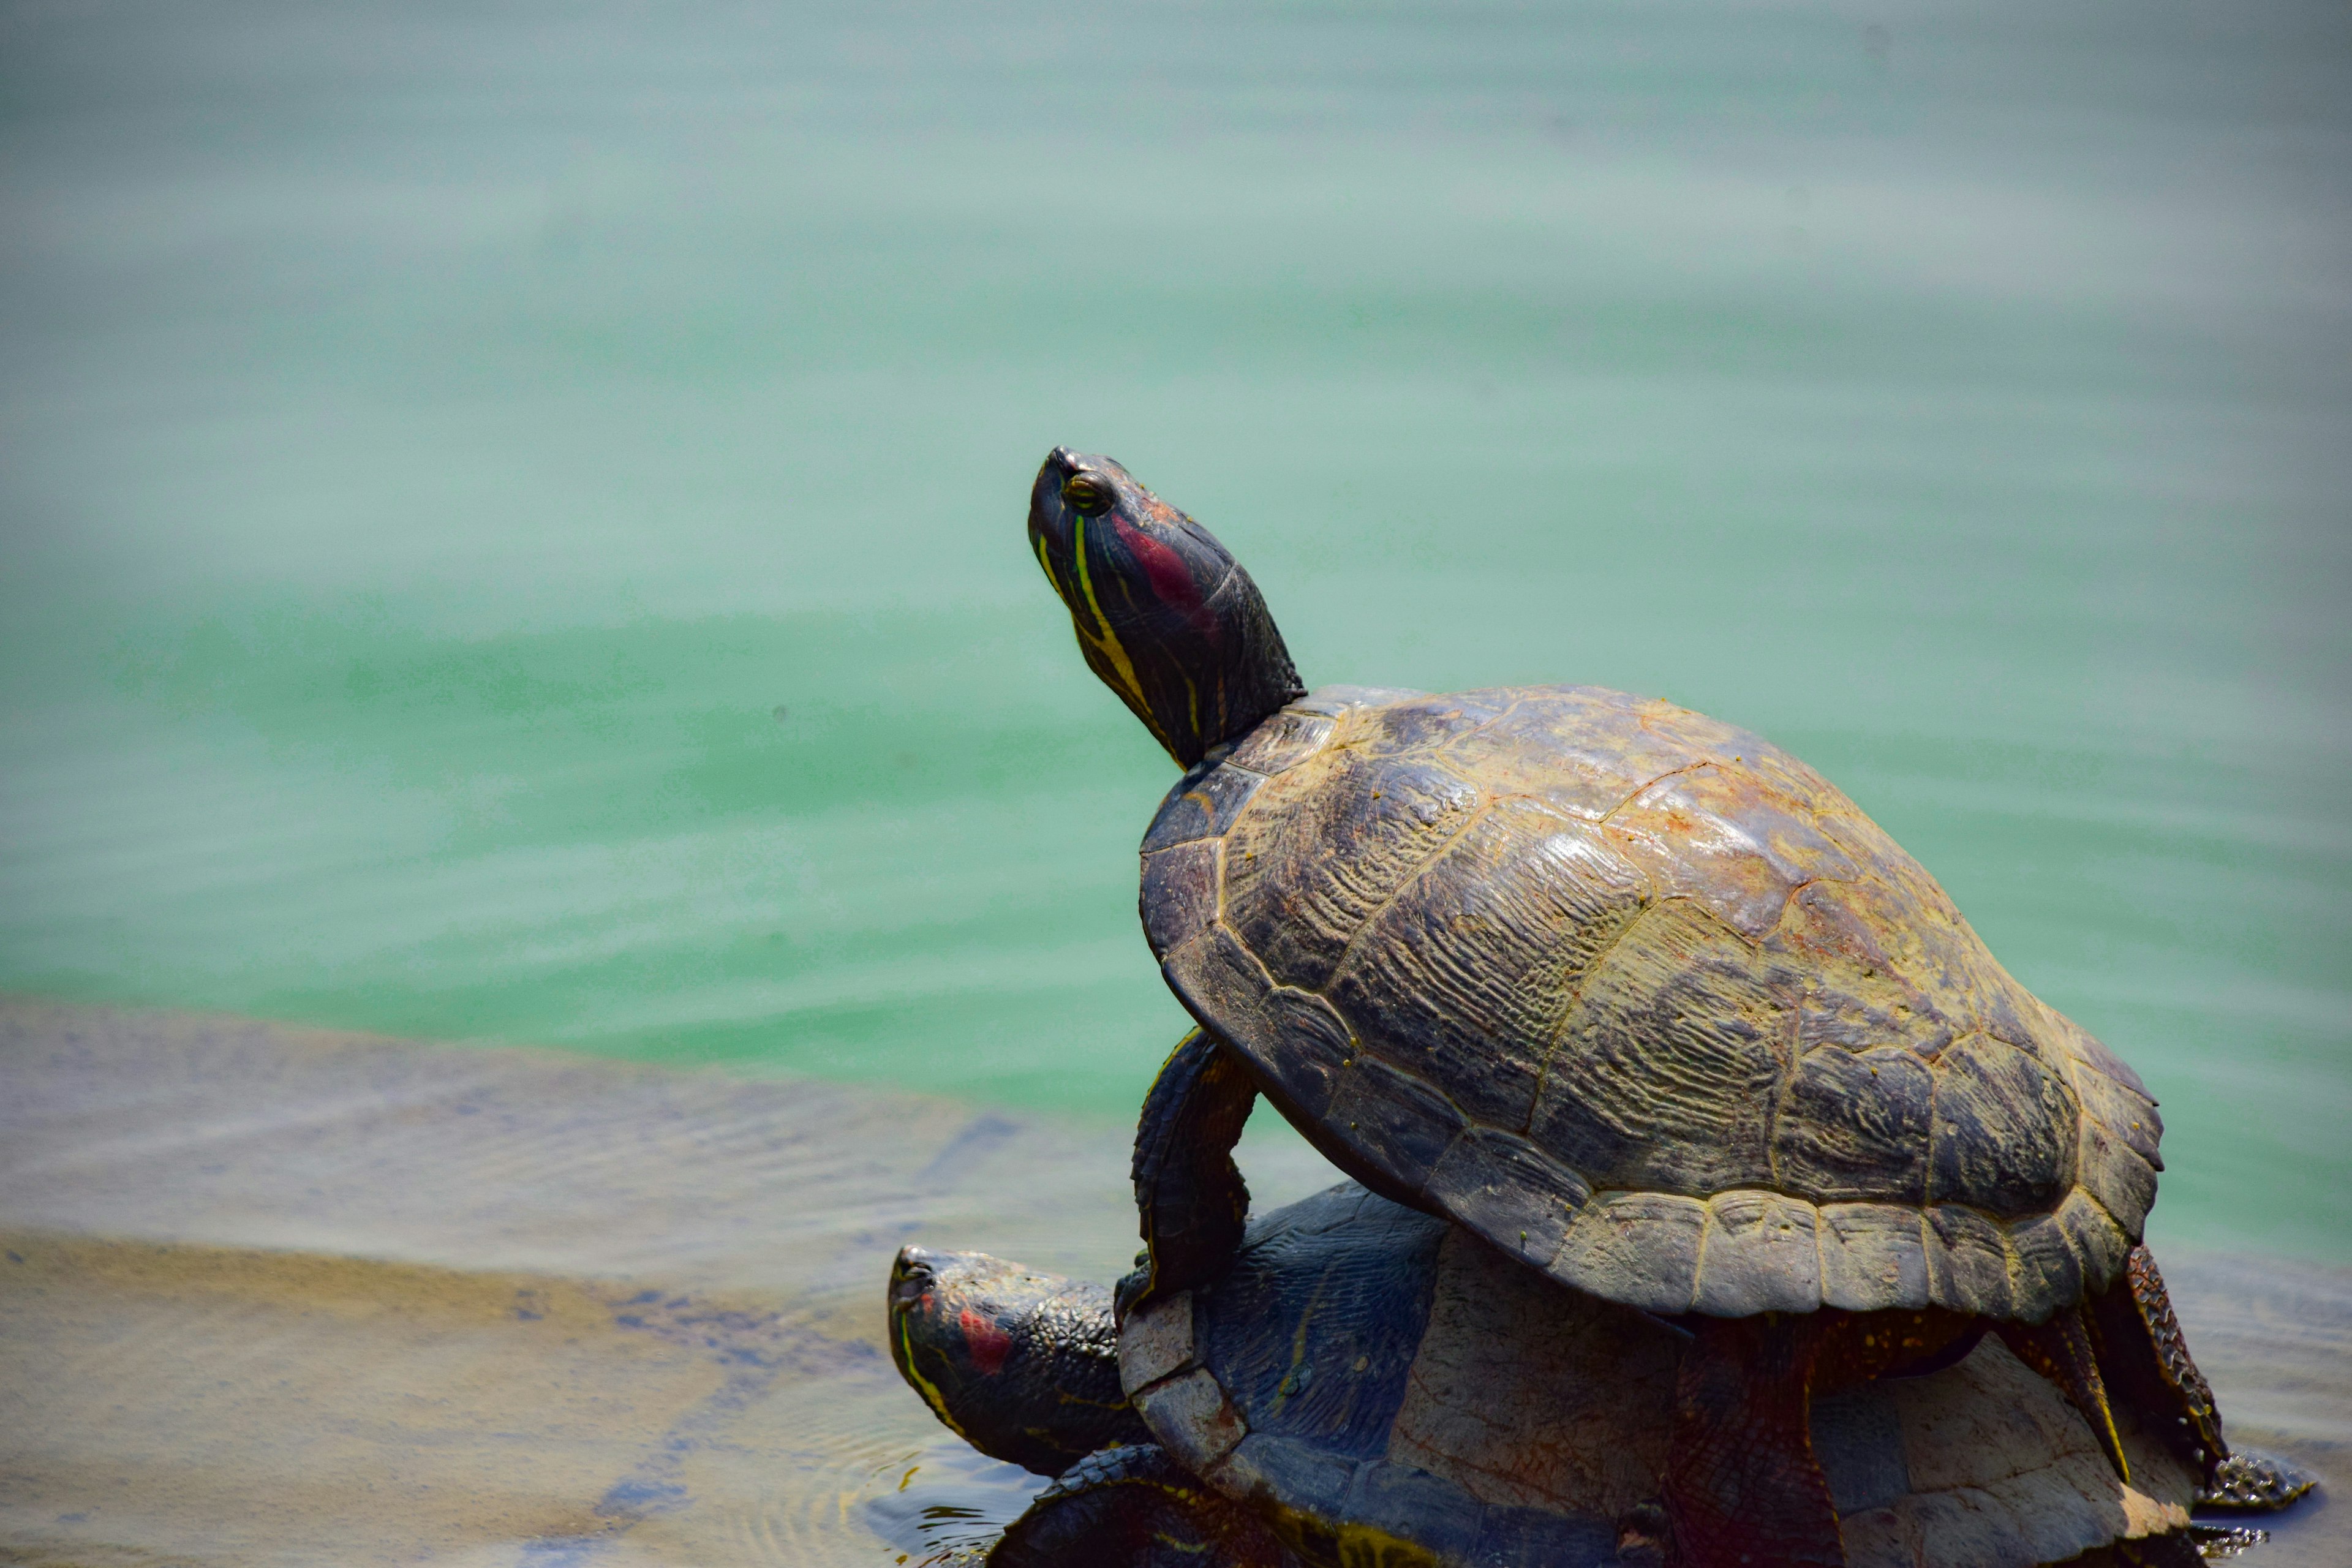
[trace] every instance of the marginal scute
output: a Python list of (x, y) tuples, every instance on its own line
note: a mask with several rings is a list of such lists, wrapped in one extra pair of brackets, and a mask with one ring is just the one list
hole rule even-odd
[(1522, 1137), (1481, 1126), (1471, 1126), (1442, 1154), (1430, 1173), (1428, 1187), (1448, 1213), (1511, 1256), (1541, 1270), (1559, 1251), (1575, 1215), (1590, 1198), (1590, 1188), (1580, 1177)]
[(1921, 1209), (1906, 1204), (1853, 1203), (1822, 1205), (1816, 1217), (1816, 1234), (1821, 1258), (1822, 1305), (1856, 1311), (1923, 1308), (1930, 1302)]
[(1261, 724), (1235, 747), (1226, 760), (1234, 765), (1267, 777), (1277, 775), (1318, 751), (1332, 737), (1335, 721), (1328, 716), (1286, 709)]
[(2053, 1216), (2082, 1265), (2084, 1291), (2095, 1292), (2106, 1289), (2123, 1269), (2130, 1247), (2137, 1237), (2126, 1237), (2106, 1210), (2080, 1187), (2069, 1194)]
[(2138, 1240), (2157, 1189), (2156, 1172), (2145, 1159), (2108, 1133), (2100, 1123), (2085, 1116), (2078, 1128), (2077, 1185), (2098, 1202), (2134, 1241)]
[(1324, 1120), (1393, 1184), (1408, 1191), (1417, 1187), (1466, 1128), (1462, 1113), (1426, 1080), (1369, 1057), (1360, 1057), (1339, 1075), (1337, 1088), (1324, 1113)]
[(1742, 1317), (1762, 1312), (1804, 1312), (1821, 1304), (1821, 1284), (1813, 1205), (1769, 1192), (1746, 1191), (1719, 1194), (1707, 1202), (1708, 1222), (1701, 1245), (1693, 1310), (1717, 1317)]
[(2082, 1263), (2066, 1232), (2054, 1215), (2043, 1215), (2009, 1227), (2007, 1240), (2016, 1260), (2014, 1305), (2020, 1317), (2030, 1322), (2044, 1321), (2053, 1311), (2081, 1300), (2084, 1294)]
[(1706, 1221), (1706, 1206), (1696, 1199), (1657, 1193), (1614, 1192), (1596, 1194), (1578, 1214), (1549, 1270), (1555, 1279), (1613, 1301), (1655, 1312), (1687, 1312), (1695, 1298), (1700, 1241)]
[(1196, 1474), (1205, 1474), (1247, 1435), (1247, 1428), (1209, 1369), (1197, 1368), (1181, 1375), (1164, 1380), (1130, 1396), (1144, 1422), (1174, 1458)]
[(1162, 956), (1206, 930), (1216, 919), (1221, 843), (1214, 839), (1176, 846), (1146, 858), (1139, 910), (1154, 956)]
[(2045, 1027), (2063, 1039), (2067, 1050), (2087, 1067), (2105, 1078), (2130, 1095), (2152, 1107), (2156, 1103), (2137, 1072), (2116, 1054), (2068, 1016), (2044, 1004), (2038, 1004)]
[(1132, 1397), (1149, 1386), (1192, 1364), (1194, 1358), (1194, 1300), (1190, 1291), (1181, 1291), (1144, 1302), (1130, 1315), (1118, 1334), (1118, 1361), (1122, 1391)]
[(2002, 1227), (1989, 1215), (1955, 1205), (1935, 1205), (1927, 1209), (1926, 1244), (1931, 1299), (1937, 1303), (1978, 1303), (1969, 1310), (1998, 1319), (2012, 1315), (2011, 1276)]
[(2162, 1170), (2158, 1148), (2163, 1126), (2151, 1100), (2085, 1062), (2079, 1064), (2074, 1079), (2084, 1115), (2100, 1123), (2106, 1132), (2156, 1170)]
[(1140, 847), (1144, 854), (1224, 833), (1249, 800), (1266, 781), (1261, 774), (1227, 763), (1200, 766), (1186, 774), (1167, 795)]

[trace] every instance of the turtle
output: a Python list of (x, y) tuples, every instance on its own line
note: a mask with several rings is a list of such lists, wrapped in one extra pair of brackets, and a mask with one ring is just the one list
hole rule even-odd
[[(1111, 1293), (979, 1254), (901, 1249), (892, 1268), (887, 1306), (894, 1360), (941, 1420), (986, 1453), (1058, 1479), (1000, 1539), (966, 1553), (989, 1568), (1324, 1568), (1340, 1564), (1565, 1568), (1667, 1561), (1674, 1544), (1662, 1491), (1680, 1363), (1695, 1339), (1654, 1315), (1558, 1284), (1460, 1227), (1347, 1184), (1252, 1220), (1230, 1268), (1214, 1282), (1160, 1297), (1115, 1326)], [(2117, 1421), (2135, 1479), (2122, 1481), (2075, 1411), (1980, 1323), (1959, 1342), (1887, 1321), (1885, 1348), (1851, 1336), (1835, 1350), (1877, 1373), (1813, 1404), (1807, 1420), (1850, 1563), (1860, 1568), (2012, 1568), (2063, 1561), (2192, 1565), (2197, 1469), (2161, 1430), (2163, 1411), (2128, 1403)], [(2273, 1462), (2263, 1473), (2275, 1492), (2307, 1481)]]
[[(1984, 1321), (2076, 1404), (2122, 1479), (2130, 1471), (2106, 1389), (2133, 1350), (2103, 1342), (2085, 1305), (2126, 1276), (2162, 1168), (2158, 1106), (2129, 1066), (2004, 971), (1931, 875), (1823, 776), (1759, 736), (1668, 702), (1585, 685), (1496, 688), (1443, 694), (1337, 685), (1307, 692), (1255, 581), (1213, 534), (1107, 458), (1055, 447), (1032, 485), (1027, 535), (1087, 662), (1181, 769), (1142, 837), (1139, 917), (1164, 979), (1202, 1031), (1170, 1057), (1148, 1100), (1134, 1160), (1146, 1254), (1116, 1301), (1122, 1310), (1214, 1280), (1234, 1260), (1248, 1204), (1229, 1152), (1260, 1094), (1344, 1173), (1386, 1198), (1459, 1224), (1551, 1280), (1688, 1328), (1664, 1496), (1689, 1563), (1842, 1562), (1832, 1494), (1802, 1439), (1820, 1352), (1854, 1315), (1929, 1312), (1954, 1337)], [(2172, 1379), (2182, 1451), (2210, 1473), (2227, 1455), (2208, 1393), (2187, 1377)]]

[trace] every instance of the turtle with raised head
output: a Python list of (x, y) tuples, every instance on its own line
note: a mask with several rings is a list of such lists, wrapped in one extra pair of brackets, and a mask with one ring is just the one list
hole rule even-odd
[[(1260, 1093), (1343, 1171), (1386, 1197), (1456, 1222), (1555, 1282), (1678, 1322), (1696, 1336), (1679, 1365), (1665, 1497), (1685, 1560), (1700, 1566), (1843, 1561), (1832, 1496), (1805, 1442), (1807, 1412), (1854, 1316), (1929, 1313), (1956, 1340), (1982, 1322), (2068, 1395), (2123, 1479), (2129, 1471), (2108, 1386), (2140, 1350), (2106, 1342), (2084, 1307), (2125, 1279), (2156, 1189), (2161, 1122), (2139, 1077), (2085, 1031), (2032, 995), (1998, 963), (1931, 876), (1822, 775), (1758, 736), (1669, 703), (1584, 686), (1492, 689), (1443, 695), (1333, 686), (1308, 695), (1253, 580), (1211, 533), (1107, 458), (1055, 449), (1033, 485), (1028, 537), (1091, 666), (1184, 770), (1143, 836), (1140, 915), (1166, 981), (1205, 1032), (1163, 1068), (1136, 1150), (1148, 1264), (1125, 1289), (1129, 1305), (1213, 1282), (1233, 1261), (1247, 1205), (1227, 1153)], [(2184, 1452), (2209, 1470), (2225, 1455), (2209, 1402), (2195, 1394), (2179, 1411)]]
[[(1109, 1293), (977, 1255), (901, 1251), (889, 1280), (889, 1335), (897, 1364), (940, 1418), (986, 1453), (1060, 1478), (1000, 1540), (967, 1553), (990, 1568), (1592, 1568), (1678, 1558), (1662, 1500), (1676, 1389), (1693, 1339), (1652, 1316), (1557, 1284), (1459, 1228), (1347, 1184), (1253, 1221), (1229, 1268), (1216, 1282), (1160, 1297), (1114, 1328)], [(2077, 1413), (1992, 1334), (1946, 1342), (1921, 1315), (1879, 1314), (1873, 1337), (1850, 1331), (1821, 1353), (1847, 1375), (1845, 1391), (1813, 1403), (1806, 1422), (1848, 1561), (1855, 1568), (2023, 1568), (2044, 1563), (2196, 1564), (2189, 1517), (2198, 1472), (2165, 1430), (2163, 1407), (2121, 1400), (2116, 1429), (2134, 1477), (2122, 1481)], [(2260, 1470), (2276, 1494), (2307, 1482), (2273, 1464)]]

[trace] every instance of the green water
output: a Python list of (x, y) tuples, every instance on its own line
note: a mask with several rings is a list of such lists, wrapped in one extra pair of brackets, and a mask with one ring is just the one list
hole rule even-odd
[(1257, 574), (1310, 682), (1591, 681), (1669, 697), (1763, 731), (1828, 772), (1940, 877), (2007, 964), (2135, 1061), (2167, 1103), (2163, 1237), (2352, 1258), (2352, 20), (2339, 5), (1678, 5), (453, 6), (7, 5), (0, 27), (0, 987), (916, 1086), (1094, 1116), (1128, 1113), (1181, 1023), (1135, 930), (1133, 845), (1171, 769), (1079, 660), (1020, 534), (1027, 478), (1056, 441), (1108, 452), (1221, 532)]

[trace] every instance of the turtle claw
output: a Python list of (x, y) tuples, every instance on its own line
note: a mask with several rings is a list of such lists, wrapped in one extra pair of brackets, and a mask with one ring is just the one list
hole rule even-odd
[(2316, 1479), (2282, 1458), (2242, 1448), (2233, 1452), (2218, 1465), (2210, 1484), (2198, 1489), (2197, 1504), (2200, 1508), (2232, 1511), (2268, 1511), (2285, 1508), (2315, 1489)]
[(2083, 1309), (2079, 1306), (2057, 1313), (2039, 1326), (2007, 1321), (2000, 1325), (2000, 1337), (2019, 1360), (2056, 1386), (2081, 1414), (2119, 1479), (2129, 1485), (2132, 1475), (2114, 1418), (2105, 1382)]

